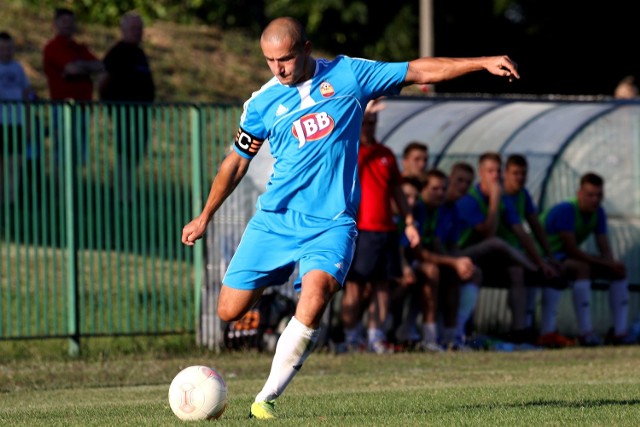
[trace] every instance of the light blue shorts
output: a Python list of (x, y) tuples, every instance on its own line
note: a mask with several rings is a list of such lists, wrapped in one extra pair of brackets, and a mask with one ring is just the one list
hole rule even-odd
[(286, 283), (299, 262), (299, 276), (294, 285), (296, 291), (300, 290), (302, 277), (311, 270), (321, 270), (331, 274), (342, 286), (352, 261), (357, 233), (355, 220), (345, 215), (335, 220), (313, 217), (289, 210), (272, 212), (258, 210), (254, 217), (250, 220), (223, 279), (223, 284), (235, 289), (252, 290), (268, 286), (280, 285)]

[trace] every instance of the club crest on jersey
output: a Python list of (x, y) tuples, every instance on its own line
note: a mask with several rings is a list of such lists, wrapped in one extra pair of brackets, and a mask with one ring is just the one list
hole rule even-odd
[(335, 91), (333, 87), (329, 82), (325, 81), (321, 83), (320, 88), (320, 92), (323, 97), (328, 98), (334, 95)]
[(331, 133), (334, 128), (334, 119), (324, 111), (319, 113), (310, 113), (295, 121), (292, 126), (292, 134), (299, 142), (299, 149), (308, 141), (314, 141), (323, 138)]

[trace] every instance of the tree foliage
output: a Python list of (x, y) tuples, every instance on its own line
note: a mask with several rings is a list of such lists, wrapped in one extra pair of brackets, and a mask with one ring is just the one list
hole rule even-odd
[[(611, 93), (619, 79), (628, 74), (640, 75), (640, 64), (631, 53), (630, 42), (637, 39), (639, 28), (626, 0), (612, 0), (602, 6), (580, 0), (432, 0), (434, 13), (435, 54), (439, 56), (470, 56), (508, 54), (519, 63), (523, 78), (514, 86), (495, 81), (489, 91), (500, 92), (582, 94)], [(243, 30), (252, 37), (257, 37), (268, 21), (277, 16), (293, 16), (304, 24), (316, 49), (331, 54), (341, 53), (383, 60), (403, 60), (416, 57), (419, 49), (419, 0), (396, 0), (392, 2), (368, 2), (364, 0), (128, 0), (10, 0), (41, 9), (65, 6), (74, 10), (83, 21), (114, 25), (122, 13), (134, 9), (148, 19), (159, 19), (182, 23), (196, 23)], [(473, 75), (441, 85), (447, 91), (467, 92), (476, 89), (481, 76)], [(487, 88), (485, 78), (483, 88)]]

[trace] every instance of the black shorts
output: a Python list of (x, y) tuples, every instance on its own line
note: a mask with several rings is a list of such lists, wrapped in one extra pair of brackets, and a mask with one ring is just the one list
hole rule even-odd
[(387, 280), (401, 277), (402, 273), (401, 268), (399, 235), (396, 231), (388, 232), (358, 231), (358, 236), (356, 242), (356, 247), (353, 261), (346, 280), (362, 281)]

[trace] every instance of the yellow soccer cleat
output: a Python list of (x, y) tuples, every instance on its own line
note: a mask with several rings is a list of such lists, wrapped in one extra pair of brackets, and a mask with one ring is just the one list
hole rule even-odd
[(250, 413), (249, 417), (259, 419), (273, 419), (277, 418), (275, 410), (275, 399), (270, 401), (254, 402), (251, 406)]

